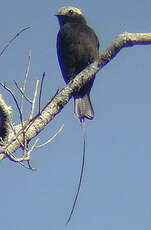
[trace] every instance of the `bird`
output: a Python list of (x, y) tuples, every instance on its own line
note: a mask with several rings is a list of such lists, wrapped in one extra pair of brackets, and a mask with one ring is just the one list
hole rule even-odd
[[(64, 6), (59, 9), (56, 14), (60, 25), (60, 29), (57, 36), (57, 53), (58, 59), (63, 77), (66, 83), (75, 78), (77, 74), (79, 74), (83, 70), (90, 64), (97, 60), (99, 56), (99, 40), (96, 34), (92, 28), (87, 24), (85, 17), (81, 10), (77, 8), (70, 6)], [(95, 78), (95, 74), (92, 79), (88, 83), (82, 87), (80, 91), (73, 93), (74, 101), (74, 112), (81, 122), (85, 118), (93, 120), (94, 116), (94, 110), (90, 98), (90, 91), (92, 87)]]
[[(57, 36), (57, 51), (58, 59), (63, 77), (66, 83), (68, 83), (75, 78), (77, 74), (78, 74), (87, 67), (87, 66), (95, 61), (99, 58), (99, 40), (96, 34), (92, 28), (88, 26), (84, 15), (80, 9), (70, 6), (64, 6), (59, 9), (56, 14), (60, 25), (60, 29)], [(93, 120), (94, 116), (94, 112), (90, 98), (90, 92), (95, 78), (95, 74), (91, 80), (78, 91), (74, 92), (73, 96), (74, 98), (74, 110), (75, 114), (80, 120), (82, 125), (83, 133), (83, 156), (80, 177), (78, 188), (69, 217), (66, 223), (67, 224), (70, 222), (78, 197), (80, 190), (84, 168), (85, 160), (85, 134), (84, 130), (85, 118)]]

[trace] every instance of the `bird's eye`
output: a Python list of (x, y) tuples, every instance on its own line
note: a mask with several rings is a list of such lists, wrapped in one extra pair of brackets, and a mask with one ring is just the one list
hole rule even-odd
[(69, 15), (71, 16), (73, 14), (73, 10), (69, 10)]

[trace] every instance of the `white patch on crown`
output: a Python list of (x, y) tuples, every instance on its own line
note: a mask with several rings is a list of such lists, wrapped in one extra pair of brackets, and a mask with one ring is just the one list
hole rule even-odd
[(69, 14), (67, 13), (71, 10), (77, 14), (79, 15), (83, 15), (83, 13), (77, 8), (70, 6), (66, 6), (62, 7), (58, 10), (56, 15), (64, 15)]

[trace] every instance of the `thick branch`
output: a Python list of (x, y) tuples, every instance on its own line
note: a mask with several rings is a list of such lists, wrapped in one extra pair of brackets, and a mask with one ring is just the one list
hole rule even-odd
[(114, 58), (122, 48), (126, 48), (131, 47), (135, 45), (151, 45), (151, 33), (131, 33), (125, 32), (125, 33), (118, 35), (116, 38), (110, 45), (100, 56), (99, 60), (99, 64), (100, 68), (101, 68)]
[[(140, 45), (151, 44), (151, 33), (124, 33), (117, 36), (117, 37), (111, 44), (100, 56), (98, 61), (96, 61), (90, 65), (84, 70), (79, 74), (55, 96), (44, 108), (39, 115), (38, 115), (27, 124), (24, 125), (24, 132), (26, 137), (27, 143), (34, 137), (40, 133), (50, 121), (54, 119), (54, 118), (63, 108), (68, 102), (71, 98), (74, 92), (80, 90), (82, 86), (84, 86), (98, 71), (115, 57), (122, 48), (126, 47), (130, 47), (134, 45)], [(21, 124), (14, 127), (17, 134), (18, 132), (17, 138), (13, 139), (14, 137), (14, 132), (10, 132), (8, 137), (10, 144), (7, 145), (7, 153), (11, 154), (15, 152), (21, 145), (24, 141), (23, 139), (24, 137)], [(4, 150), (0, 152), (6, 152)]]

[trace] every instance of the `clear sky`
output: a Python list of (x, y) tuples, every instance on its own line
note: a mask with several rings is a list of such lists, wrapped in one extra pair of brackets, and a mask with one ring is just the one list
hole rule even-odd
[[(1, 193), (0, 204), (0, 229), (7, 230), (26, 229), (73, 230), (134, 230), (151, 229), (151, 68), (151, 45), (124, 49), (106, 66), (98, 73), (91, 93), (91, 97), (95, 112), (95, 120), (86, 122), (86, 165), (80, 194), (74, 214), (70, 223), (66, 228), (65, 223), (69, 215), (78, 185), (82, 158), (82, 137), (80, 123), (73, 113), (73, 99), (68, 103), (64, 109), (48, 126), (40, 135), (41, 144), (51, 137), (63, 123), (64, 129), (53, 142), (46, 146), (33, 152), (32, 159), (32, 165), (38, 169), (35, 173), (7, 160), (0, 162)], [(0, 58), (0, 79), (16, 91), (13, 80), (17, 81), (20, 86), (23, 82), (27, 64), (29, 50), (32, 49), (31, 69), (28, 84), (30, 97), (33, 92), (35, 81), (45, 70), (46, 74), (43, 93), (42, 106), (44, 106), (55, 93), (65, 85), (58, 63), (56, 52), (56, 38), (59, 27), (57, 19), (54, 15), (59, 8), (65, 5), (70, 5), (80, 8), (85, 15), (89, 24), (95, 29), (101, 44), (100, 51), (104, 50), (119, 33), (128, 32), (151, 32), (151, 0), (131, 0), (123, 1), (119, 0), (109, 1), (104, 0), (82, 1), (50, 1), (46, 0), (42, 1), (30, 0), (23, 1), (19, 0), (1, 0), (0, 17), (0, 49), (2, 50), (4, 46), (18, 31), (27, 26), (33, 27), (21, 34)], [(17, 124), (20, 120), (12, 98), (4, 90), (0, 88), (8, 104), (13, 106), (14, 110), (13, 121)], [(26, 118), (28, 110), (26, 106), (25, 113)]]

